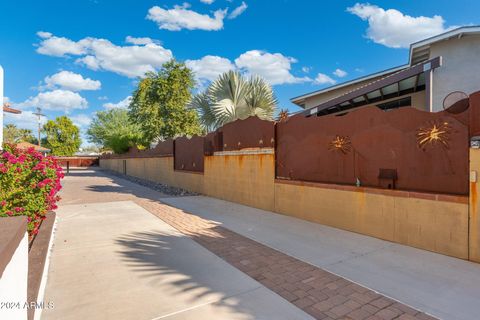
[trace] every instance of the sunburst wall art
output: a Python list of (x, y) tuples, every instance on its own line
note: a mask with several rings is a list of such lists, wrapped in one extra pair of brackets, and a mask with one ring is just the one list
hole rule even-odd
[(347, 136), (341, 136), (337, 135), (329, 144), (329, 150), (341, 152), (342, 154), (346, 154), (351, 151), (351, 142), (349, 137)]
[(449, 136), (451, 132), (451, 128), (448, 122), (431, 122), (426, 126), (419, 128), (416, 135), (417, 139), (417, 143), (420, 148), (425, 149), (428, 145), (434, 146), (439, 145), (445, 148), (449, 149)]

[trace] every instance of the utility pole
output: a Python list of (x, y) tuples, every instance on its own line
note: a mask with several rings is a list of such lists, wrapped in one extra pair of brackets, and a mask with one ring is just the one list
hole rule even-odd
[(46, 115), (41, 113), (41, 108), (39, 107), (37, 107), (37, 112), (36, 112), (32, 114), (37, 115), (38, 119), (38, 145), (40, 148), (41, 144), (41, 117)]

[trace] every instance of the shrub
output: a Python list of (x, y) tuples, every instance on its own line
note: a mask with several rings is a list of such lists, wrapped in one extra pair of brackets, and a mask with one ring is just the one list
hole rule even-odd
[(24, 215), (28, 217), (28, 231), (30, 235), (35, 235), (38, 231), (41, 221), (45, 219), (46, 212), (57, 208), (56, 202), (61, 199), (57, 194), (61, 187), (60, 181), (64, 176), (61, 168), (57, 163), (56, 159), (50, 156), (46, 157), (32, 148), (25, 150), (17, 149), (14, 145), (6, 144), (5, 149), (0, 155), (0, 217), (17, 216)]

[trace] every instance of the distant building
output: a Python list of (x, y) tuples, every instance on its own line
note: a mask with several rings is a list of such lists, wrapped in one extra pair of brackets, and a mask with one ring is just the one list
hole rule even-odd
[(43, 147), (33, 144), (26, 142), (21, 142), (15, 145), (19, 149), (26, 150), (30, 148), (35, 148), (33, 149), (41, 153), (46, 156), (47, 154), (51, 152), (51, 150), (47, 148)]
[(411, 106), (422, 110), (434, 112), (443, 110), (443, 101), (451, 93), (457, 91), (462, 92), (468, 95), (480, 89), (480, 26), (458, 28), (436, 36), (411, 44), (408, 64), (379, 72), (364, 77), (349, 81), (291, 99), (291, 101), (304, 109), (304, 115), (322, 115), (345, 112), (359, 107), (376, 106), (385, 110), (407, 106)]

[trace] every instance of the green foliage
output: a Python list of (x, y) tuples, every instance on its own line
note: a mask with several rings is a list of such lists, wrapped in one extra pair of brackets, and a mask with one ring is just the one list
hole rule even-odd
[(116, 153), (124, 153), (128, 151), (129, 147), (136, 146), (140, 146), (144, 145), (142, 131), (141, 133), (139, 125), (131, 122), (129, 118), (128, 111), (124, 109), (115, 108), (110, 110), (97, 112), (92, 121), (87, 131), (88, 140), (96, 145), (100, 145), (107, 149), (113, 150)]
[(195, 111), (188, 108), (187, 105), (191, 99), (191, 92), (195, 83), (192, 71), (185, 66), (185, 64), (171, 60), (163, 65), (162, 69), (157, 73), (147, 73), (145, 78), (141, 79), (137, 88), (133, 95), (132, 101), (129, 107), (129, 114), (133, 122), (139, 125), (145, 138), (148, 143), (161, 139), (173, 138), (182, 135), (189, 135), (200, 134), (202, 131), (199, 124), (198, 115)]
[(247, 80), (238, 72), (230, 71), (219, 76), (219, 78), (212, 83), (206, 91), (195, 96), (190, 103), (190, 108), (195, 109), (199, 112), (202, 125), (207, 131), (213, 130), (227, 123), (240, 119), (244, 119), (253, 116), (257, 116), (262, 119), (272, 121), (277, 108), (277, 100), (270, 85), (263, 78), (257, 77), (253, 77)]
[(15, 144), (24, 141), (24, 142), (35, 143), (37, 142), (37, 140), (34, 136), (31, 130), (27, 129), (22, 129), (13, 124), (8, 124), (4, 126), (3, 130), (4, 142), (7, 143)]
[(12, 216), (28, 216), (28, 230), (31, 235), (37, 233), (40, 224), (49, 210), (53, 210), (57, 208), (56, 202), (61, 199), (57, 194), (61, 187), (60, 181), (64, 176), (62, 170), (54, 158), (50, 156), (45, 157), (40, 153), (31, 148), (27, 150), (21, 150), (10, 144), (6, 144), (4, 152), (0, 156), (0, 218)]
[(82, 142), (80, 136), (80, 132), (78, 127), (74, 125), (70, 118), (66, 116), (60, 116), (54, 120), (50, 120), (44, 125), (43, 129), (46, 135), (45, 141), (47, 148), (51, 149), (52, 154), (58, 156), (72, 156), (77, 152)]

